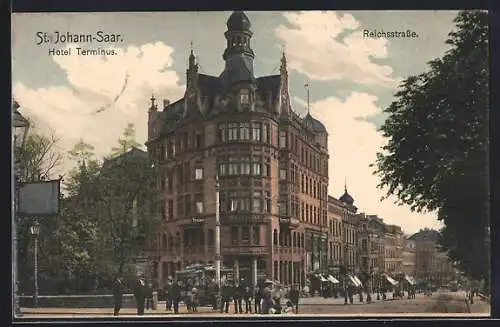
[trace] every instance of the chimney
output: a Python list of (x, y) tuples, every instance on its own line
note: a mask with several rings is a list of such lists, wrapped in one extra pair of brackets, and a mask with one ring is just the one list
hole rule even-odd
[(163, 106), (165, 110), (166, 108), (170, 103), (170, 100), (166, 99), (163, 100)]

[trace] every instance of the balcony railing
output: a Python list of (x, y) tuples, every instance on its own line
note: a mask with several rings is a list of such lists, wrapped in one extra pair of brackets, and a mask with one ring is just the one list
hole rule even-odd
[(230, 247), (223, 247), (222, 250), (222, 254), (241, 254), (246, 255), (244, 254), (251, 255), (266, 255), (268, 254), (267, 247), (263, 246), (250, 246), (234, 245)]

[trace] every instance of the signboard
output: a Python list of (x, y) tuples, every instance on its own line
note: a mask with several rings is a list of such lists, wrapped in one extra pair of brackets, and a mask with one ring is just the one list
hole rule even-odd
[(60, 184), (60, 179), (56, 180), (21, 184), (19, 190), (19, 205), (18, 214), (26, 216), (50, 216), (59, 214)]
[(200, 218), (192, 218), (192, 223), (195, 224), (199, 224), (204, 223), (204, 219)]

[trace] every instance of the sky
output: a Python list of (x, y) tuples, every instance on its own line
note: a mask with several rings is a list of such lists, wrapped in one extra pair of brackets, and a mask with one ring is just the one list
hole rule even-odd
[[(14, 13), (12, 22), (13, 94), (21, 107), (20, 111), (34, 122), (35, 128), (40, 133), (55, 132), (60, 139), (59, 150), (66, 153), (80, 139), (93, 145), (97, 156), (101, 157), (109, 153), (128, 123), (135, 123), (138, 142), (145, 143), (147, 136), (147, 113), (152, 93), (160, 103), (166, 98), (173, 102), (182, 97), (185, 89), (185, 74), (191, 43), (202, 73), (217, 76), (223, 71), (224, 33), (229, 12), (165, 12), (158, 13)], [(337, 198), (343, 193), (345, 181), (359, 211), (369, 214), (376, 214), (387, 223), (400, 225), (406, 233), (411, 234), (422, 228), (441, 228), (441, 224), (436, 218), (436, 213), (415, 214), (406, 206), (394, 205), (394, 199), (380, 200), (386, 191), (376, 188), (380, 177), (373, 175), (371, 164), (386, 141), (378, 130), (385, 120), (384, 110), (394, 99), (399, 83), (407, 77), (427, 71), (429, 61), (442, 56), (449, 47), (445, 43), (448, 33), (454, 29), (455, 11), (305, 11), (301, 12), (246, 12), (252, 24), (252, 47), (255, 53), (254, 68), (256, 76), (278, 74), (282, 50), (286, 53), (293, 110), (302, 115), (307, 111), (305, 83), (310, 84), (310, 113), (323, 122), (329, 132), (329, 194)], [(95, 34), (98, 30), (108, 34), (120, 34), (116, 42), (68, 44), (38, 43), (43, 32), (54, 36), (56, 31), (61, 34), (72, 33)], [(115, 49), (117, 55), (109, 56), (77, 55), (76, 47), (87, 49)], [(415, 32), (416, 37), (367, 37), (366, 32), (408, 32)], [(56, 56), (48, 54), (51, 49), (62, 50), (72, 48), (72, 55)], [(60, 170), (65, 173), (73, 164), (67, 157)]]

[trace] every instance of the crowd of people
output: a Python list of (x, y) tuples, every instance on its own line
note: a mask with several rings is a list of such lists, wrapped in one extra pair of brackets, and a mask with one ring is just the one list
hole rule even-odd
[[(220, 290), (217, 283), (213, 280), (203, 285), (186, 280), (169, 278), (167, 283), (161, 291), (161, 298), (165, 300), (165, 310), (178, 314), (181, 305), (185, 305), (188, 312), (197, 312), (200, 305), (210, 305), (213, 311), (220, 311), (220, 313), (227, 313), (231, 311), (235, 314), (249, 313), (264, 314), (299, 313), (299, 299), (304, 296), (319, 295), (325, 297), (344, 297), (346, 304), (354, 302), (355, 297), (359, 296), (359, 302), (371, 302), (373, 296), (383, 300), (387, 299), (387, 292), (392, 290), (392, 298), (402, 298), (406, 294), (408, 299), (415, 298), (415, 287), (405, 288), (395, 287), (391, 289), (382, 289), (373, 294), (363, 292), (362, 288), (350, 285), (346, 288), (336, 288), (329, 285), (311, 288), (307, 285), (301, 290), (296, 284), (289, 287), (283, 287), (278, 283), (267, 279), (254, 286), (242, 280), (232, 280), (228, 279), (221, 281)], [(157, 309), (153, 300), (153, 285), (146, 282), (144, 276), (140, 276), (135, 283), (133, 290), (137, 307), (137, 315), (143, 315), (146, 309)], [(116, 278), (113, 289), (114, 303), (114, 315), (117, 316), (122, 306), (122, 299), (125, 288), (123, 278)]]

